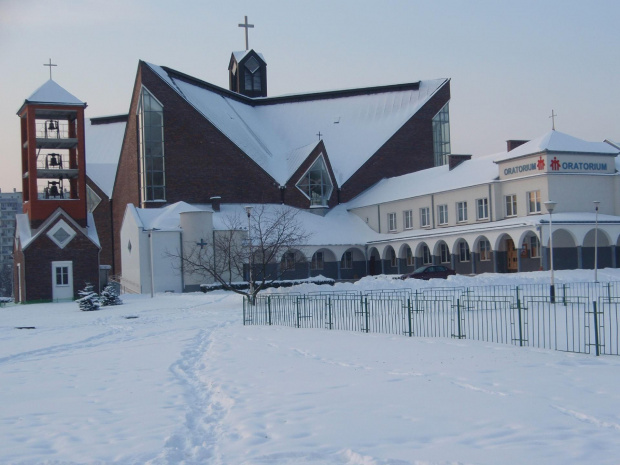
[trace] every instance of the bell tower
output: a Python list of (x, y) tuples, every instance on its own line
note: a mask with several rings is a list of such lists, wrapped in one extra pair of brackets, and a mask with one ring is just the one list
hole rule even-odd
[(87, 213), (84, 126), (84, 111), (87, 105), (68, 92), (50, 78), (46, 83), (25, 100), (18, 113), (21, 123), (21, 145), (23, 208), (32, 228), (36, 228), (60, 207), (82, 227), (86, 226)]

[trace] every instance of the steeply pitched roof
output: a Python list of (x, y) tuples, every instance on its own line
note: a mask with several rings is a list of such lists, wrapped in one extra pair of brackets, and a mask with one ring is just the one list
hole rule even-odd
[(400, 85), (276, 97), (251, 99), (188, 76), (168, 68), (147, 64), (166, 83), (280, 184), (285, 184), (304, 160), (299, 155), (318, 143), (320, 133), (328, 154), (338, 184), (342, 185), (351, 176), (449, 80), (440, 79)]
[(518, 147), (497, 157), (497, 162), (545, 152), (564, 153), (571, 153), (607, 155), (617, 155), (619, 150), (604, 142), (591, 142), (583, 140), (555, 130), (551, 130), (545, 134)]

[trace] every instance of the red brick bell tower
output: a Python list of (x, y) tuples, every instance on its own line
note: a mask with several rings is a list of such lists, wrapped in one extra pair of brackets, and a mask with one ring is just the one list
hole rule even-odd
[(17, 114), (20, 118), (23, 203), (24, 214), (16, 215), (16, 233), (14, 251), (14, 295), (16, 302), (72, 300), (78, 296), (78, 292), (88, 284), (92, 284), (97, 291), (99, 287), (99, 253), (101, 248), (92, 214), (87, 212), (84, 112), (86, 104), (72, 95), (51, 79), (25, 100)]

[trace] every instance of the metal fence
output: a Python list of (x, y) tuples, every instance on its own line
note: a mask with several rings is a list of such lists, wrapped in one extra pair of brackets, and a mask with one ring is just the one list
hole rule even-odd
[(580, 353), (620, 355), (619, 339), (620, 327), (620, 282), (603, 283), (571, 283), (556, 285), (555, 299), (550, 296), (549, 285), (537, 284), (467, 287), (379, 290), (360, 292), (317, 292), (305, 294), (290, 293), (258, 295), (253, 306), (244, 299), (243, 314), (244, 325), (280, 325), (301, 328), (316, 328), (374, 333), (399, 334), (411, 337), (439, 337), (467, 339)]

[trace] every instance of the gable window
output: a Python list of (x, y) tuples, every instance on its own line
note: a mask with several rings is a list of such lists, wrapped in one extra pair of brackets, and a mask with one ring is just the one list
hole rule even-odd
[(261, 79), (260, 64), (253, 55), (246, 61), (245, 66), (245, 91), (249, 90), (260, 91), (262, 86)]
[(313, 256), (312, 258), (311, 267), (312, 270), (322, 270), (324, 266), (324, 259), (323, 252), (316, 252)]
[(451, 153), (450, 138), (449, 111), (449, 105), (447, 102), (442, 109), (433, 117), (432, 122), (434, 156), (435, 167), (447, 164), (449, 154)]
[(448, 206), (444, 204), (445, 205), (439, 205), (438, 208), (439, 225), (447, 225), (448, 223)]
[(488, 199), (486, 198), (476, 199), (477, 209), (477, 220), (487, 220), (489, 217)]
[(324, 161), (323, 155), (321, 154), (306, 173), (302, 177), (295, 186), (310, 200), (311, 207), (323, 207), (327, 205), (333, 189), (332, 183)]
[(533, 214), (541, 212), (541, 198), (540, 189), (535, 191), (531, 191), (527, 193), (528, 203), (528, 214)]
[(144, 86), (141, 93), (138, 111), (139, 139), (140, 165), (141, 192), (142, 202), (149, 201), (165, 201), (165, 176), (164, 155), (163, 106)]
[(430, 250), (426, 244), (422, 246), (422, 260), (424, 265), (427, 265), (432, 263), (432, 258), (430, 252)]
[(413, 227), (413, 223), (412, 210), (407, 210), (403, 212), (404, 229), (412, 229)]
[(490, 256), (490, 244), (488, 240), (481, 240), (479, 243), (479, 255), (480, 261), (490, 261), (491, 257)]
[(517, 198), (516, 194), (513, 194), (505, 196), (505, 200), (506, 216), (508, 217), (512, 217), (517, 215)]
[(424, 208), (420, 208), (420, 223), (421, 227), (430, 227), (430, 211), (429, 207), (422, 207)]
[(341, 269), (351, 269), (352, 267), (352, 251), (348, 251), (343, 254), (343, 255), (341, 259)]
[(450, 262), (450, 258), (449, 249), (447, 245), (448, 244), (443, 243), (441, 244), (440, 245), (440, 258), (442, 263), (446, 263)]
[(396, 213), (389, 213), (388, 216), (388, 227), (389, 232), (396, 232), (397, 228), (397, 224)]
[(457, 202), (457, 221), (461, 223), (463, 222), (467, 222), (467, 202)]

